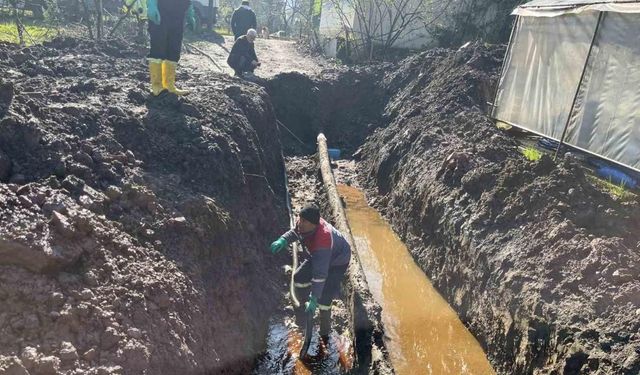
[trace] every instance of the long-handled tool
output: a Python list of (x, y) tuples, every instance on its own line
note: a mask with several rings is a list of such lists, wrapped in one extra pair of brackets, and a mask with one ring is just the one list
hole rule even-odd
[[(304, 358), (307, 354), (311, 341), (313, 332), (314, 314), (308, 311), (305, 315), (305, 326), (303, 344), (299, 354), (300, 359)], [(296, 296), (295, 287), (295, 272), (298, 266), (298, 256), (297, 258), (298, 246), (297, 241), (294, 241), (292, 248), (292, 270), (290, 282), (290, 293), (292, 302), (295, 308), (300, 308), (300, 303)], [(288, 186), (288, 178), (286, 169), (285, 167), (284, 175), (286, 191), (286, 202), (289, 213), (291, 227), (295, 226), (295, 219), (293, 215), (293, 211), (291, 205), (291, 201)]]

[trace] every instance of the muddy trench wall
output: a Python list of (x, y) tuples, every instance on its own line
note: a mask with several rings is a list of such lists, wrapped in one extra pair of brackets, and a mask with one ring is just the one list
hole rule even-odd
[(455, 52), (434, 50), (408, 59), (396, 70), (386, 75), (383, 83), (393, 94), (384, 111), (389, 124), (369, 137), (357, 155), (361, 158), (360, 175), (372, 204), (384, 213), (409, 247), (414, 258), (484, 347), (495, 369), (502, 374), (636, 374), (640, 370), (639, 301), (640, 284), (638, 277), (640, 239), (635, 229), (640, 219), (638, 202), (620, 202), (595, 187), (585, 175), (583, 167), (569, 154), (556, 164), (547, 156), (530, 163), (521, 156), (513, 139), (498, 131), (484, 114), (503, 50), (477, 44)]
[[(280, 129), (285, 154), (313, 154), (316, 150), (316, 138), (319, 133), (324, 133), (329, 140), (331, 147), (341, 148), (346, 153), (354, 152), (362, 143), (366, 136), (381, 124), (381, 108), (383, 107), (385, 92), (377, 83), (382, 77), (380, 66), (354, 69), (342, 68), (338, 70), (325, 70), (320, 76), (312, 77), (297, 73), (281, 73), (269, 81), (266, 88), (271, 98), (278, 119), (288, 129)], [(303, 145), (290, 134), (289, 129), (301, 141), (306, 145)]]
[(147, 100), (147, 74), (140, 50), (120, 40), (101, 45), (73, 39), (59, 39), (41, 46), (25, 48), (0, 43), (0, 246), (0, 369), (14, 373), (189, 374), (250, 373), (256, 356), (263, 351), (269, 316), (281, 306), (282, 289), (275, 271), (289, 259), (269, 255), (265, 246), (287, 226), (281, 152), (273, 110), (264, 90), (221, 75), (198, 74), (182, 69), (178, 78), (196, 92), (181, 100), (169, 96), (161, 100)]

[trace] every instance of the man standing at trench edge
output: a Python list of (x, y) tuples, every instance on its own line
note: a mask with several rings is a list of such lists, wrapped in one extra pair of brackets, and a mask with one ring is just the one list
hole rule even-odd
[(331, 305), (333, 300), (339, 296), (341, 283), (348, 268), (351, 255), (351, 248), (344, 236), (337, 229), (320, 217), (319, 207), (309, 203), (300, 212), (296, 227), (288, 231), (277, 240), (272, 243), (270, 249), (274, 254), (285, 248), (294, 241), (298, 240), (305, 246), (310, 258), (306, 260), (295, 270), (294, 279), (296, 290), (300, 290), (302, 295), (307, 294), (310, 287), (311, 291), (308, 300), (305, 304), (305, 312), (314, 315), (316, 308), (320, 308), (320, 335), (325, 345), (329, 344), (329, 335), (331, 331)]
[[(162, 91), (166, 90), (179, 96), (189, 94), (189, 90), (181, 90), (175, 87), (176, 69), (180, 57), (183, 37), (185, 16), (191, 5), (190, 0), (147, 0), (148, 31), (150, 36), (150, 50), (148, 58), (152, 94), (157, 97)], [(190, 23), (195, 24), (193, 11), (189, 11)]]

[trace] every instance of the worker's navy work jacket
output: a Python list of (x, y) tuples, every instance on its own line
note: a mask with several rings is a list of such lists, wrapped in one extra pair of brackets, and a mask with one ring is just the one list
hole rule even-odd
[(321, 298), (325, 283), (331, 267), (348, 265), (351, 257), (351, 249), (343, 234), (323, 219), (321, 219), (315, 230), (309, 233), (300, 233), (294, 228), (285, 233), (282, 237), (286, 239), (289, 244), (298, 239), (303, 243), (310, 255), (312, 266), (312, 295)]

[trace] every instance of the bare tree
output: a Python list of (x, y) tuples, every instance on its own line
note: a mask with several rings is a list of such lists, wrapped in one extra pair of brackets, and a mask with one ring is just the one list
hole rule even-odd
[(103, 19), (104, 21), (103, 12), (103, 1), (101, 0), (95, 0), (96, 12), (96, 19), (97, 17), (96, 26), (96, 34), (97, 40), (101, 40), (103, 36)]
[(445, 47), (458, 46), (470, 40), (479, 39), (495, 43), (503, 43), (507, 42), (513, 20), (509, 13), (518, 5), (527, 1), (525, 0), (454, 0), (443, 18), (438, 22), (429, 26), (429, 31), (440, 45)]
[(310, 0), (282, 0), (281, 13), (283, 29), (288, 35), (293, 31), (293, 27), (295, 24), (306, 23), (307, 19), (306, 11), (310, 5)]
[(427, 25), (435, 21), (444, 14), (443, 10), (454, 0), (330, 0), (329, 5), (340, 21), (344, 37), (353, 46), (358, 58), (365, 57), (372, 60), (376, 47), (380, 54), (385, 54), (397, 44), (399, 40), (410, 37), (413, 33), (421, 31), (425, 34), (427, 33)]

